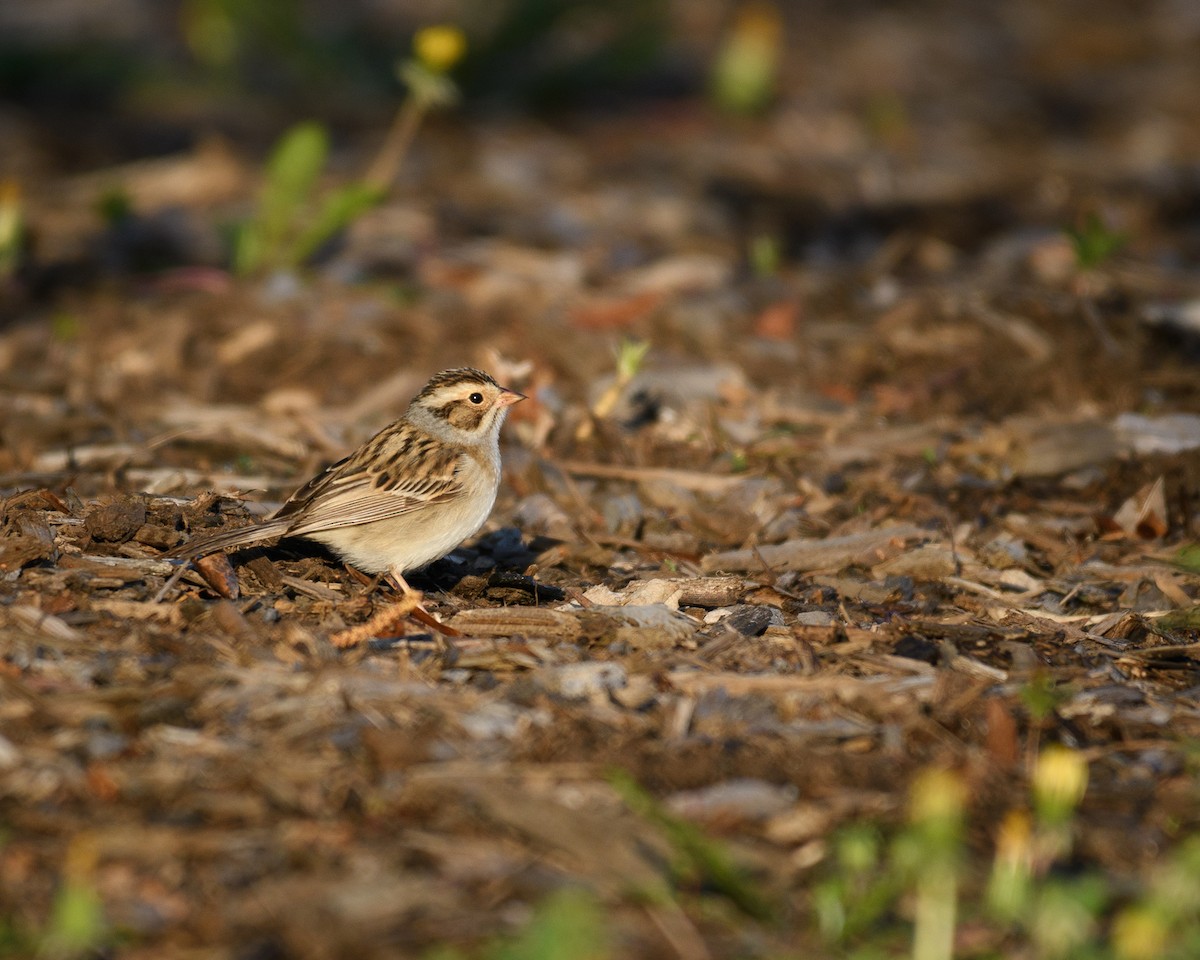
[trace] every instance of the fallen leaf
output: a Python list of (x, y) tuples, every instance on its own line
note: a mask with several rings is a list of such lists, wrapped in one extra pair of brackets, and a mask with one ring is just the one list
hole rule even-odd
[(768, 306), (758, 315), (754, 322), (753, 331), (756, 336), (771, 340), (788, 341), (794, 338), (800, 311), (797, 303), (793, 301), (779, 301)]
[(1133, 496), (1126, 500), (1113, 516), (1112, 520), (1127, 536), (1145, 540), (1159, 539), (1167, 533), (1169, 528), (1164, 488), (1164, 480), (1161, 476), (1152, 483), (1142, 488)]
[(192, 561), (193, 565), (208, 585), (220, 596), (227, 599), (237, 599), (241, 595), (237, 575), (225, 553), (217, 553)]

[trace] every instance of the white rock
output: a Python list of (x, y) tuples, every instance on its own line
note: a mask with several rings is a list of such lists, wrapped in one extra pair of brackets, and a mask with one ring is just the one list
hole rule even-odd
[(626, 671), (619, 663), (589, 661), (548, 667), (539, 671), (537, 677), (546, 688), (568, 699), (585, 699), (599, 695), (607, 696), (608, 691), (624, 687), (628, 681)]

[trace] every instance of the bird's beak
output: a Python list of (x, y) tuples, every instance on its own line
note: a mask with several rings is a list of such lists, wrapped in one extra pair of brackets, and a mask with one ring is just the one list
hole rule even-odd
[(502, 388), (496, 402), (496, 407), (507, 407), (517, 403), (528, 398), (524, 395), (508, 388)]

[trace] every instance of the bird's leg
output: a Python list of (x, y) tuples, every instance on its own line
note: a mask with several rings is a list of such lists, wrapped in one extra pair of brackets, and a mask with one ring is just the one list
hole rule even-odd
[[(331, 637), (332, 643), (340, 648), (353, 646), (379, 634), (380, 630), (393, 628), (406, 618), (410, 618), (432, 629), (445, 638), (462, 636), (460, 632), (436, 619), (423, 606), (423, 595), (409, 585), (400, 573), (390, 572), (382, 578), (400, 594), (399, 601), (379, 611), (365, 623), (339, 632)], [(442, 646), (447, 646), (443, 638)]]
[(404, 604), (413, 603), (412, 609), (407, 613), (411, 618), (447, 637), (454, 637), (461, 636), (460, 632), (449, 626), (440, 622), (423, 607), (423, 595), (411, 587), (399, 572), (389, 572), (385, 578), (400, 594)]
[(410, 587), (400, 573), (390, 573), (383, 577), (400, 595), (399, 601), (378, 611), (365, 623), (337, 632), (330, 638), (334, 645), (341, 648), (351, 647), (377, 636), (383, 631), (393, 629), (400, 625), (405, 618), (410, 618), (436, 631), (443, 649), (449, 646), (447, 638), (461, 636), (460, 632), (451, 627), (436, 620), (422, 605), (422, 593)]
[(395, 571), (391, 571), (384, 575), (382, 579), (390, 585), (404, 598), (406, 599), (413, 595), (416, 599), (416, 604), (420, 605), (423, 599), (423, 595), (409, 585), (401, 573)]

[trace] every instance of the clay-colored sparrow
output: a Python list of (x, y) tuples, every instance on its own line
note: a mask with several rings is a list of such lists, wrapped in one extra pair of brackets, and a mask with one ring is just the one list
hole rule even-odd
[(499, 432), (509, 406), (525, 398), (521, 393), (499, 386), (489, 374), (470, 368), (455, 368), (435, 375), (415, 397), (403, 417), (384, 428), (353, 453), (334, 464), (296, 491), (271, 520), (193, 540), (172, 552), (177, 559), (191, 559), (281, 536), (305, 537), (324, 544), (349, 563), (369, 574), (387, 574), (403, 592), (410, 592), (402, 575), (442, 557), (481, 527), (494, 505), (500, 478)]

